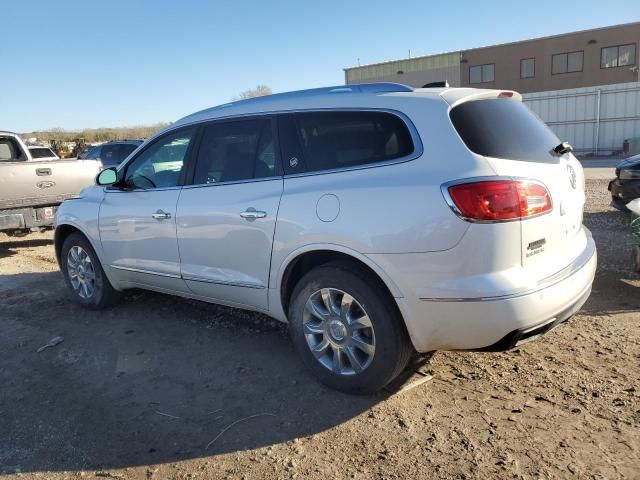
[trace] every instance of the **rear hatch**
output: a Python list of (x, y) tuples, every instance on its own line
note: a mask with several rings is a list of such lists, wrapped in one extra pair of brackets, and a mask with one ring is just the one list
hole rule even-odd
[(493, 92), (467, 101), (463, 100), (454, 105), (450, 113), (451, 120), (460, 137), (471, 151), (484, 157), (499, 177), (523, 178), (536, 181), (544, 185), (551, 197), (552, 210), (541, 215), (521, 220), (522, 265), (532, 280), (541, 280), (561, 270), (575, 260), (585, 248), (587, 240), (582, 227), (583, 210), (585, 199), (583, 169), (572, 153), (553, 153), (560, 141), (552, 131), (511, 92)]

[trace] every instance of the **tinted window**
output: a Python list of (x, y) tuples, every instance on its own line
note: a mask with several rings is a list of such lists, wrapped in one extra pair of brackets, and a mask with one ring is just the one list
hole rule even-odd
[(125, 182), (129, 187), (143, 189), (172, 187), (178, 185), (179, 178), (184, 164), (189, 146), (196, 128), (190, 128), (168, 134), (154, 141), (131, 162), (127, 167)]
[(238, 181), (269, 177), (279, 174), (276, 164), (276, 157), (274, 147), (272, 123), (267, 119), (253, 119), (209, 124), (205, 127), (198, 153), (194, 183), (199, 184), (208, 184), (221, 182)]
[(105, 167), (116, 166), (122, 162), (137, 146), (129, 144), (110, 144), (102, 147), (102, 151), (100, 158), (102, 162)]
[[(386, 161), (404, 157), (412, 153), (414, 148), (411, 136), (405, 123), (397, 115), (381, 112), (310, 112), (295, 114), (299, 140), (302, 146), (305, 166), (307, 171), (315, 171), (350, 167)], [(290, 164), (290, 168), (295, 172), (295, 167)]]
[(46, 148), (30, 148), (29, 150), (31, 154), (32, 158), (36, 159), (41, 158), (47, 158), (56, 157), (56, 156), (50, 149)]
[(101, 146), (96, 146), (98, 147), (93, 147), (87, 150), (87, 152), (81, 155), (79, 158), (90, 159), (94, 159), (92, 160), (98, 159), (100, 158)]
[(452, 109), (450, 115), (454, 126), (469, 149), (478, 154), (486, 156), (509, 159), (543, 161), (556, 159), (550, 151), (561, 142), (550, 129), (520, 101), (504, 99), (491, 99), (466, 102)]

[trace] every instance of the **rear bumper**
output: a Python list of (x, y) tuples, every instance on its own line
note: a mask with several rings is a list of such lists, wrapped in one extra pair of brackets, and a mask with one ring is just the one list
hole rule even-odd
[(435, 350), (504, 350), (545, 333), (574, 314), (586, 301), (590, 293), (595, 274), (597, 259), (596, 247), (591, 235), (586, 232), (585, 247), (572, 263), (555, 274), (537, 283), (535, 287), (524, 290), (511, 290), (503, 295), (467, 298), (463, 297), (444, 299), (425, 299), (407, 296), (396, 299), (403, 316), (415, 348), (420, 352)]
[(572, 317), (584, 304), (588, 299), (591, 293), (591, 284), (583, 295), (574, 303), (561, 312), (551, 318), (532, 327), (519, 329), (514, 330), (495, 343), (486, 347), (475, 349), (478, 351), (503, 351), (511, 349), (517, 346), (535, 339), (543, 335), (560, 324)]
[(33, 228), (48, 227), (52, 227), (54, 220), (57, 206), (49, 206), (51, 207), (27, 208), (23, 208), (8, 210), (0, 210), (0, 231), (7, 230), (21, 230)]

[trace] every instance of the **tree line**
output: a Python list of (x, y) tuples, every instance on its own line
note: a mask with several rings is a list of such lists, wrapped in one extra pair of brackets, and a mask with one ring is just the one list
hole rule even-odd
[[(149, 126), (142, 126), (88, 129), (76, 130), (67, 130), (59, 128), (54, 128), (50, 130), (41, 131), (37, 131), (21, 134), (24, 139), (35, 137), (41, 142), (51, 143), (52, 141), (59, 142), (73, 142), (83, 139), (85, 143), (93, 143), (129, 139), (143, 139), (149, 137), (157, 131), (169, 125), (169, 123), (160, 122)], [(268, 85), (261, 84), (252, 89), (246, 90), (240, 93), (238, 97), (231, 99), (234, 101), (248, 99), (272, 94), (272, 90)]]
[(21, 135), (24, 139), (35, 137), (40, 141), (49, 143), (53, 141), (64, 142), (72, 142), (83, 138), (85, 143), (93, 143), (127, 139), (142, 139), (150, 136), (157, 131), (169, 125), (168, 123), (160, 122), (155, 124), (147, 126), (141, 126), (72, 130), (67, 130), (59, 128), (55, 128), (50, 130), (29, 132)]

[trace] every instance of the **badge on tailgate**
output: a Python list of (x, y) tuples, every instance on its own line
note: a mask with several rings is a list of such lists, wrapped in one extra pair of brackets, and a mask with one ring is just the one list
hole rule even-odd
[(546, 243), (546, 238), (543, 238), (536, 240), (528, 244), (527, 249), (526, 256), (527, 258), (544, 251), (544, 246)]

